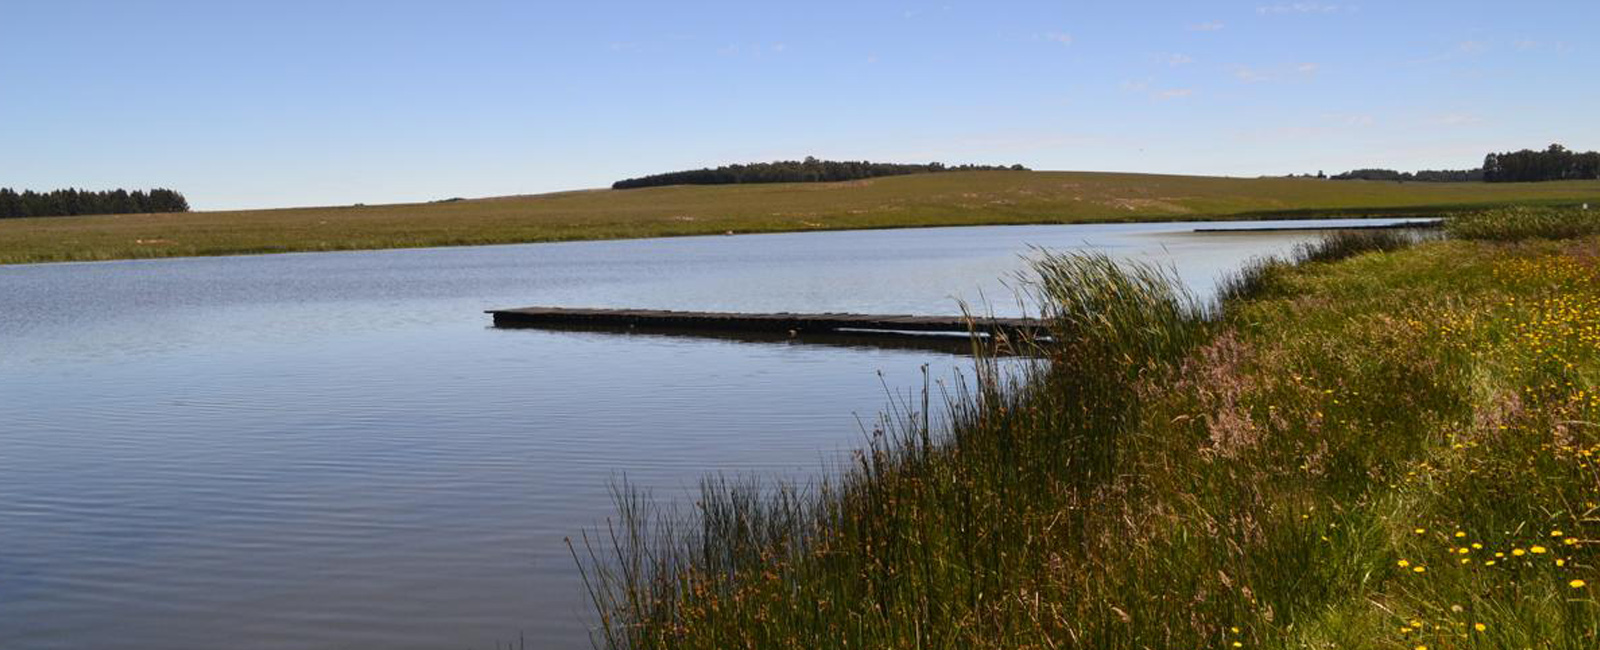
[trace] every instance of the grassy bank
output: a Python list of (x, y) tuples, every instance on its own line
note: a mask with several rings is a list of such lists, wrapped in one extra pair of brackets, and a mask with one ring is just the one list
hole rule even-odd
[(615, 528), (576, 546), (602, 618), (601, 644), (622, 648), (1002, 647), (1007, 648), (1591, 648), (1600, 646), (1600, 465), (1600, 238), (1547, 229), (1516, 211), (1500, 211), (1469, 224), (1473, 238), (1401, 246), (1384, 234), (1347, 238), (1301, 252), (1298, 265), (1263, 263), (1231, 285), (1225, 309), (1203, 309), (1157, 269), (1120, 268), (1101, 257), (1064, 256), (1041, 259), (1036, 287), (1058, 329), (1055, 342), (1038, 345), (1039, 362), (1020, 367), (983, 362), (970, 389), (953, 388), (948, 408), (934, 415), (915, 402), (886, 418), (856, 462), (826, 482), (801, 488), (709, 481), (693, 512), (663, 512), (628, 492)]
[(667, 187), (617, 191), (602, 190), (436, 203), (169, 214), (0, 219), (0, 264), (59, 261), (367, 249), (855, 228), (1302, 216), (1415, 214), (1504, 204), (1600, 202), (1600, 180), (1535, 183), (1406, 183), (1285, 179), (1255, 179), (1103, 173), (995, 171), (912, 175), (851, 182)]

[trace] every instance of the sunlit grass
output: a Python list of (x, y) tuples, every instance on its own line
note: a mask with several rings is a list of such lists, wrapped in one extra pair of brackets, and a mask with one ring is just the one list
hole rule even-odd
[(971, 384), (955, 382), (896, 404), (851, 465), (808, 487), (710, 480), (692, 510), (663, 512), (637, 492), (622, 490), (623, 513), (610, 530), (575, 545), (600, 613), (599, 644), (619, 648), (1021, 647), (1034, 648), (1600, 648), (1600, 607), (1593, 599), (1600, 553), (1600, 276), (1595, 239), (1419, 243), (1364, 235), (1339, 238), (1272, 266), (1269, 279), (1232, 292), (1225, 309), (1207, 309), (1157, 268), (1120, 266), (1096, 255), (1044, 255), (1030, 285), (1056, 327), (1051, 341), (995, 343), (1030, 348), (1033, 361), (980, 360)]
[(1567, 181), (1543, 183), (1401, 183), (1272, 178), (1255, 179), (1111, 173), (994, 171), (923, 174), (847, 182), (664, 187), (622, 191), (598, 190), (446, 202), (144, 215), (92, 216), (0, 220), (0, 264), (36, 262), (494, 244), (623, 238), (867, 228), (1242, 218), (1436, 214), (1461, 208), (1527, 203), (1574, 204), (1585, 200), (1600, 204), (1600, 181)]
[(1469, 212), (1449, 217), (1446, 225), (1451, 235), (1466, 239), (1510, 241), (1533, 238), (1569, 238), (1600, 234), (1600, 205), (1585, 206), (1545, 207), (1516, 206), (1498, 209)]

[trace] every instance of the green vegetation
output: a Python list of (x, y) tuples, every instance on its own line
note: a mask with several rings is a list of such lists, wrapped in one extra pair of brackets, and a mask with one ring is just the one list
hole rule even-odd
[(1579, 180), (1600, 178), (1600, 152), (1573, 152), (1558, 144), (1552, 144), (1543, 151), (1525, 150), (1487, 154), (1481, 167), (1468, 170), (1420, 170), (1416, 172), (1400, 172), (1392, 169), (1378, 168), (1358, 169), (1332, 176), (1332, 180), (1351, 180), (1441, 182), (1535, 182), (1561, 180)]
[(1552, 144), (1543, 151), (1524, 150), (1487, 155), (1483, 165), (1483, 179), (1490, 182), (1523, 182), (1574, 179), (1594, 179), (1600, 176), (1600, 152), (1591, 151), (1580, 153), (1571, 151), (1559, 144)]
[(1189, 220), (1299, 216), (1435, 214), (1455, 209), (1524, 203), (1569, 204), (1584, 201), (1600, 203), (1600, 180), (1525, 184), (1405, 184), (1096, 173), (991, 171), (912, 175), (836, 183), (679, 186), (620, 191), (605, 190), (419, 204), (170, 214), (0, 220), (0, 263), (10, 263), (391, 248), (834, 229), (1153, 220)]
[(1004, 166), (966, 164), (957, 166), (948, 166), (941, 163), (913, 164), (877, 163), (866, 161), (823, 161), (809, 156), (802, 161), (778, 161), (767, 163), (738, 164), (650, 175), (618, 181), (612, 185), (612, 189), (631, 189), (684, 184), (711, 185), (750, 183), (835, 182), (901, 175), (963, 171), (1029, 171), (1020, 164)]
[(95, 192), (75, 189), (64, 189), (41, 193), (28, 190), (19, 193), (10, 188), (0, 188), (0, 219), (25, 217), (172, 212), (187, 212), (190, 206), (182, 195), (172, 190), (157, 188), (146, 192), (142, 190), (129, 191), (122, 189)]
[(1466, 239), (1511, 241), (1532, 238), (1572, 238), (1600, 234), (1600, 210), (1520, 207), (1512, 207), (1464, 214), (1448, 219), (1445, 226), (1451, 235)]
[(1032, 285), (1056, 327), (1052, 341), (994, 343), (1033, 351), (1035, 362), (982, 361), (971, 389), (955, 385), (940, 418), (930, 416), (929, 398), (899, 407), (873, 432), (870, 445), (830, 479), (809, 488), (709, 480), (692, 513), (656, 510), (638, 493), (623, 491), (621, 516), (608, 532), (575, 545), (602, 620), (598, 641), (611, 648), (1592, 648), (1600, 646), (1600, 424), (1600, 238), (1430, 241), (1404, 248), (1393, 234), (1348, 236), (1299, 253), (1300, 266), (1263, 262), (1222, 310), (1205, 309), (1156, 268), (1120, 267), (1097, 255), (1046, 255)]

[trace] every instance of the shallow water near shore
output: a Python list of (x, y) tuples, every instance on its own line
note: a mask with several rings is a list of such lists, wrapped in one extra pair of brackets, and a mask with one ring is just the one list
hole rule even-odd
[(665, 498), (683, 498), (708, 471), (805, 478), (861, 442), (861, 430), (894, 396), (921, 389), (923, 365), (936, 380), (967, 366), (961, 356), (849, 340), (826, 346), (793, 341), (491, 328), (483, 309), (535, 305), (771, 312), (958, 313), (958, 298), (1007, 316), (1020, 310), (1004, 280), (1024, 268), (1029, 247), (1101, 249), (1118, 256), (1169, 263), (1195, 292), (1209, 294), (1216, 277), (1248, 260), (1316, 237), (1314, 232), (1192, 233), (1199, 226), (1248, 228), (1269, 222), (989, 227), (833, 232), (0, 267), (0, 648), (490, 648), (525, 635), (533, 647), (587, 648), (586, 610), (576, 569), (562, 541), (611, 515), (610, 484), (623, 476)]

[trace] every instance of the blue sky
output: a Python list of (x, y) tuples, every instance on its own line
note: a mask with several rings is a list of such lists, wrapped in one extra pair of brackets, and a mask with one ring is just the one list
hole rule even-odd
[(393, 202), (527, 193), (602, 186), (626, 176), (734, 162), (803, 157), (1024, 164), (1037, 169), (1107, 170), (1252, 176), (1383, 165), (1402, 169), (1474, 167), (1485, 152), (1560, 143), (1583, 150), (1600, 148), (1600, 51), (1589, 38), (1600, 21), (1598, 2), (844, 2), (96, 2), (4, 0), (0, 11), (0, 185), (20, 188), (168, 186), (184, 192), (197, 209)]

